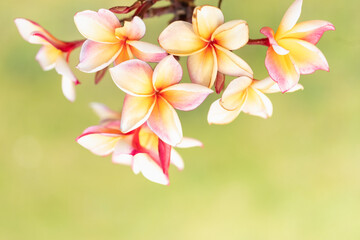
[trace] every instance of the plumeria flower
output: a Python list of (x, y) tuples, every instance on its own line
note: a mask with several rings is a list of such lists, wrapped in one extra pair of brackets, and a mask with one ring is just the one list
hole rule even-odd
[[(269, 77), (261, 81), (252, 79), (247, 77), (239, 77), (230, 82), (223, 94), (221, 99), (214, 102), (211, 106), (208, 115), (208, 120), (209, 124), (226, 124), (231, 122), (242, 112), (257, 116), (264, 118), (268, 118), (272, 115), (273, 109), (272, 103), (265, 93), (271, 93), (280, 92), (279, 86)], [(304, 88), (299, 83), (288, 92), (296, 91)]]
[[(96, 104), (95, 108), (97, 112), (101, 107), (102, 109), (100, 114), (102, 121), (107, 122), (100, 125), (87, 128), (77, 139), (78, 143), (95, 154), (101, 156), (106, 156), (112, 154), (112, 163), (130, 165), (135, 174), (141, 173), (149, 180), (157, 183), (167, 185), (169, 184), (168, 165), (164, 166), (159, 151), (159, 139), (146, 124), (133, 131), (126, 134), (119, 130), (120, 121), (113, 118), (116, 115), (110, 114), (115, 112), (100, 104)], [(177, 151), (170, 147), (170, 162), (180, 170), (184, 169), (184, 164), (183, 160)], [(201, 142), (195, 139), (184, 137), (181, 142), (177, 147), (182, 148), (187, 148), (191, 147), (202, 146)], [(111, 119), (103, 118), (111, 115)]]
[(146, 29), (144, 22), (139, 17), (135, 16), (131, 22), (125, 21), (123, 27), (118, 18), (110, 11), (105, 9), (101, 9), (97, 12), (88, 10), (77, 13), (74, 18), (75, 23), (80, 33), (87, 39), (82, 47), (80, 55), (80, 62), (77, 67), (82, 71), (87, 73), (96, 72), (105, 68), (115, 61), (115, 65), (136, 57), (144, 61), (154, 62), (158, 62), (168, 54), (164, 50), (157, 46), (146, 42), (138, 41), (144, 36)]
[(36, 60), (39, 62), (41, 67), (46, 71), (54, 69), (62, 76), (62, 89), (63, 93), (68, 100), (73, 101), (75, 100), (75, 85), (79, 84), (79, 82), (73, 73), (68, 64), (69, 55), (74, 49), (82, 44), (82, 41), (66, 42), (61, 41), (57, 39), (53, 36), (47, 31), (38, 24), (30, 20), (22, 18), (16, 18), (15, 23), (18, 29), (20, 34), (24, 39), (30, 43), (34, 44), (38, 44), (42, 45), (42, 46), (36, 56)]
[(220, 9), (212, 6), (201, 6), (195, 8), (193, 13), (192, 24), (184, 21), (176, 21), (169, 25), (159, 36), (159, 43), (168, 53), (179, 56), (189, 56), (187, 63), (190, 77), (192, 82), (211, 88), (214, 84), (218, 72), (226, 75), (237, 76), (247, 76), (252, 78), (253, 74), (252, 70), (247, 63), (231, 51), (238, 49), (245, 45), (249, 39), (249, 30), (246, 21), (242, 20), (235, 20), (224, 23), (224, 16)]
[(266, 55), (265, 64), (271, 78), (278, 83), (282, 92), (285, 92), (294, 87), (299, 82), (300, 74), (310, 74), (318, 70), (322, 70), (329, 71), (329, 66), (326, 59), (321, 51), (315, 46), (322, 36), (325, 31), (336, 29), (330, 22), (319, 20), (306, 21), (296, 24), (301, 14), (302, 0), (295, 0), (285, 14), (276, 33), (269, 27), (262, 28), (261, 31), (269, 40), (270, 45)]
[(124, 62), (110, 69), (111, 75), (116, 85), (127, 94), (125, 98), (122, 113), (120, 130), (125, 133), (132, 131), (146, 122), (152, 131), (157, 134), (162, 141), (173, 146), (177, 145), (182, 139), (182, 129), (181, 124), (175, 109), (186, 111), (192, 110), (198, 107), (212, 91), (206, 87), (192, 83), (179, 83), (182, 77), (182, 70), (181, 66), (171, 54), (159, 62), (154, 70), (146, 63), (140, 60), (135, 59)]

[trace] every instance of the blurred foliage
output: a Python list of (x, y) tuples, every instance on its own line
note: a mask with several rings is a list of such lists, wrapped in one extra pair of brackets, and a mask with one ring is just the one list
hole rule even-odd
[[(332, 0), (304, 1), (302, 20), (322, 19), (330, 21), (337, 27), (336, 32), (326, 32), (318, 46), (325, 53), (331, 68), (331, 73), (320, 72), (300, 78), (305, 90), (297, 93), (269, 95), (275, 107), (273, 117), (265, 120), (243, 114), (232, 124), (224, 126), (209, 126), (206, 121), (208, 107), (218, 96), (212, 96), (196, 111), (179, 113), (183, 125), (184, 135), (201, 139), (206, 146), (202, 149), (180, 150), (186, 165), (184, 172), (171, 168), (171, 186), (165, 187), (152, 183), (141, 176), (135, 176), (127, 166), (113, 165), (110, 159), (94, 156), (75, 142), (75, 138), (88, 126), (96, 124), (98, 120), (88, 106), (89, 102), (98, 101), (116, 109), (120, 108), (124, 95), (113, 83), (109, 75), (96, 87), (93, 83), (93, 75), (87, 75), (75, 70), (82, 83), (77, 89), (77, 101), (72, 105), (61, 95), (60, 76), (53, 71), (43, 72), (34, 58), (39, 46), (31, 45), (21, 39), (13, 22), (14, 17), (26, 17), (38, 22), (60, 39), (73, 40), (82, 38), (73, 23), (73, 13), (87, 9), (97, 10), (131, 2), (127, 1), (70, 1), (21, 0), (0, 2), (0, 20), (4, 25), (0, 43), (1, 79), (0, 102), (1, 115), (0, 162), (0, 240), (41, 239), (61, 240), (136, 239), (181, 240), (185, 239), (308, 240), (355, 240), (360, 239), (360, 140), (359, 57), (360, 53), (359, 0), (338, 1)], [(249, 22), (251, 39), (261, 37), (259, 31), (262, 26), (276, 27), (292, 0), (254, 1), (223, 0), (223, 9), (226, 19), (245, 19)], [(264, 65), (265, 48), (260, 46), (247, 46), (237, 52), (253, 67), (256, 79), (267, 77)], [(159, 18), (146, 20), (147, 28), (146, 40), (156, 42), (157, 37), (171, 16), (164, 16)], [(72, 57), (72, 63), (77, 64), (78, 50)], [(215, 5), (218, 1), (198, 1)]]

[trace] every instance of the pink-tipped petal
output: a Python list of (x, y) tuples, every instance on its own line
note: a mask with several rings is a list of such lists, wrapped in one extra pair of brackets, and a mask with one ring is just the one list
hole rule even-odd
[(164, 174), (162, 168), (155, 162), (153, 160), (148, 154), (144, 153), (139, 153), (134, 156), (133, 165), (132, 167), (135, 174), (137, 174), (141, 172), (144, 177), (153, 182), (164, 185), (168, 185), (169, 181), (168, 177)]
[(278, 84), (282, 92), (286, 92), (293, 87), (299, 82), (300, 76), (299, 70), (294, 64), (291, 59), (289, 55), (279, 55), (269, 46), (266, 56), (265, 61), (265, 65), (271, 78)]
[(178, 148), (182, 148), (199, 147), (203, 147), (203, 143), (200, 141), (196, 139), (187, 137), (183, 137), (183, 138), (180, 143), (175, 146)]
[(215, 81), (217, 74), (218, 69), (217, 64), (217, 59), (215, 51), (213, 47), (208, 47), (200, 52), (196, 54), (189, 56), (187, 62), (188, 71), (192, 82), (198, 84), (211, 88)]
[(117, 120), (121, 118), (121, 114), (111, 109), (104, 104), (95, 102), (91, 102), (93, 103), (90, 103), (90, 106), (95, 113), (100, 119), (101, 121), (106, 120)]
[(251, 79), (247, 77), (240, 77), (231, 81), (225, 90), (219, 103), (223, 106), (222, 107), (229, 111), (232, 111), (242, 107), (242, 106), (245, 102), (247, 98), (247, 90), (252, 82), (252, 79)]
[(313, 44), (316, 45), (324, 33), (324, 32), (329, 31), (334, 31), (335, 29), (334, 25), (331, 23), (327, 21), (319, 20), (310, 20), (312, 21), (307, 21), (296, 24), (292, 29), (283, 36), (283, 38), (295, 38), (304, 40)]
[(278, 42), (290, 50), (290, 55), (295, 65), (299, 68), (300, 74), (310, 74), (318, 70), (322, 70), (329, 71), (329, 66), (325, 57), (321, 51), (314, 45), (306, 41), (297, 39), (283, 39)]
[(207, 119), (209, 124), (227, 124), (231, 122), (236, 119), (236, 118), (240, 113), (242, 109), (243, 108), (239, 108), (233, 111), (229, 111), (223, 108), (220, 103), (220, 99), (219, 99), (212, 104), (208, 113)]
[(113, 152), (116, 145), (119, 140), (123, 137), (122, 133), (118, 130), (100, 127), (101, 126), (94, 126), (86, 129), (76, 140), (78, 143), (96, 155), (105, 156)]
[(276, 39), (280, 38), (281, 36), (294, 27), (300, 16), (303, 0), (295, 0), (294, 2), (288, 9), (283, 17), (276, 33)]
[(141, 97), (126, 95), (123, 106), (122, 113), (121, 123), (120, 128), (122, 132), (126, 133), (131, 131), (141, 126), (148, 119), (150, 115), (153, 110), (156, 100), (156, 96), (145, 97)]
[(167, 54), (165, 50), (158, 46), (146, 42), (138, 41), (126, 41), (128, 42), (126, 43), (130, 45), (131, 52), (139, 59), (143, 61), (150, 62), (158, 62), (162, 60), (163, 58), (167, 56)]
[(172, 147), (171, 152), (171, 164), (172, 164), (177, 167), (180, 171), (184, 169), (184, 162), (182, 158), (178, 152), (174, 149)]
[(152, 80), (154, 89), (158, 91), (160, 91), (163, 89), (178, 83), (181, 81), (182, 77), (182, 69), (180, 63), (171, 55), (169, 55), (159, 62), (159, 63), (155, 68), (153, 74)]
[(105, 68), (111, 64), (118, 56), (124, 45), (118, 43), (112, 44), (107, 44), (95, 42), (90, 40), (86, 40), (83, 45), (81, 49), (80, 56), (80, 62), (77, 67), (80, 70), (87, 73), (91, 73), (96, 72)]
[(146, 28), (145, 24), (142, 19), (137, 16), (136, 16), (130, 21), (126, 21), (124, 22), (124, 26), (122, 27), (117, 28), (115, 32), (116, 36), (120, 39), (136, 40), (140, 40), (145, 34), (146, 30)]
[(146, 63), (140, 60), (133, 59), (122, 63), (114, 67), (109, 69), (113, 80), (118, 87), (122, 90), (128, 94), (135, 96), (149, 96), (153, 95), (154, 91), (152, 83), (152, 77), (153, 71), (151, 67)]
[(62, 78), (62, 91), (64, 95), (69, 101), (74, 102), (76, 98), (75, 88), (75, 84), (73, 80), (68, 78), (67, 77), (63, 75)]
[(196, 108), (205, 100), (207, 96), (213, 92), (212, 90), (206, 87), (197, 84), (189, 83), (180, 83), (182, 84), (177, 84), (169, 87), (165, 89), (160, 92), (161, 96), (176, 109), (184, 111), (188, 111), (192, 110)]
[(36, 22), (27, 19), (21, 18), (17, 18), (14, 20), (20, 34), (24, 39), (25, 40), (31, 43), (36, 44), (45, 44), (45, 45), (49, 44), (49, 42), (43, 38), (38, 36), (35, 36), (34, 33), (40, 33), (46, 38), (50, 40), (57, 45), (60, 46), (64, 45), (64, 43), (53, 36)]
[(248, 94), (246, 102), (243, 107), (242, 112), (246, 113), (264, 118), (268, 118), (272, 115), (273, 109), (272, 103), (271, 102), (268, 97), (258, 90), (251, 87), (248, 90)]
[(121, 27), (120, 23), (117, 17), (110, 11), (106, 9), (101, 9), (97, 12), (88, 10), (79, 12), (74, 16), (74, 20), (77, 27), (80, 33), (85, 37), (93, 41), (103, 43), (117, 43), (120, 41), (115, 35), (115, 29)]
[(45, 45), (41, 47), (36, 56), (36, 59), (39, 63), (43, 70), (47, 71), (53, 69), (55, 66), (57, 60), (60, 56), (62, 53), (61, 51), (50, 45)]
[(160, 96), (157, 99), (156, 104), (147, 122), (152, 131), (162, 140), (166, 143), (172, 146), (176, 146), (180, 142), (182, 138), (182, 129), (180, 121), (178, 116), (174, 108), (165, 100)]
[(222, 24), (224, 23), (224, 16), (222, 12), (219, 8), (211, 6), (206, 5), (204, 6), (199, 6), (194, 9), (192, 21), (194, 30), (194, 32), (203, 38), (203, 39), (210, 40), (211, 36), (216, 29)]
[(212, 36), (212, 38), (216, 43), (217, 44), (227, 49), (232, 50), (238, 49), (245, 45), (248, 42), (249, 38), (249, 30), (247, 22), (243, 20), (234, 20), (225, 23), (218, 27), (215, 31)]
[(253, 77), (253, 72), (249, 65), (243, 60), (235, 54), (226, 49), (223, 48), (217, 45), (215, 45), (216, 52), (218, 65), (218, 71), (226, 75), (235, 76), (247, 76), (251, 78)]
[(272, 29), (268, 27), (264, 27), (259, 31), (262, 33), (268, 38), (270, 44), (273, 48), (276, 53), (280, 55), (285, 55), (289, 53), (289, 50), (282, 48), (284, 47), (279, 46), (274, 37), (274, 33), (273, 29)]
[(176, 21), (167, 26), (160, 35), (158, 40), (161, 47), (171, 54), (181, 56), (185, 56), (194, 54), (200, 51), (207, 46), (207, 42), (200, 39), (200, 37), (195, 34), (192, 27), (192, 24), (182, 21)]

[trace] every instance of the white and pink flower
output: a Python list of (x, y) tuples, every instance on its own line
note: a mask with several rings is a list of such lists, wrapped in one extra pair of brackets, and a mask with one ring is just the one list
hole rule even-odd
[(30, 43), (34, 44), (38, 44), (42, 45), (42, 46), (36, 56), (36, 59), (39, 63), (43, 70), (47, 71), (55, 68), (55, 69), (62, 77), (62, 90), (64, 95), (68, 100), (73, 101), (75, 100), (75, 85), (79, 84), (79, 82), (73, 73), (68, 63), (70, 52), (71, 54), (72, 50), (81, 45), (83, 41), (65, 42), (61, 41), (57, 39), (37, 23), (27, 19), (21, 18), (16, 18), (15, 23), (18, 29), (20, 34), (24, 39)]
[(278, 83), (282, 92), (285, 92), (293, 88), (299, 82), (300, 74), (310, 74), (318, 70), (322, 70), (329, 71), (329, 65), (323, 53), (315, 46), (326, 31), (335, 30), (334, 25), (329, 22), (320, 20), (314, 20), (297, 23), (301, 13), (302, 0), (295, 0), (295, 1), (286, 12), (275, 34), (271, 28), (267, 27), (262, 28), (261, 31), (269, 40), (270, 47), (268, 48), (265, 61), (265, 64), (271, 78)]
[(173, 146), (179, 144), (182, 138), (182, 129), (180, 121), (175, 109), (186, 111), (192, 110), (198, 107), (212, 91), (206, 87), (192, 83), (179, 83), (182, 78), (182, 70), (181, 66), (171, 54), (159, 62), (154, 70), (146, 63), (140, 60), (130, 60), (120, 64), (110, 69), (111, 75), (116, 85), (127, 94), (124, 101), (120, 128), (122, 132), (126, 133), (134, 130), (146, 122), (153, 132), (157, 134), (162, 141)]
[(74, 18), (75, 23), (80, 33), (87, 39), (82, 47), (80, 55), (80, 62), (77, 67), (82, 71), (88, 73), (100, 71), (114, 62), (116, 65), (127, 60), (136, 58), (150, 62), (158, 62), (168, 54), (161, 47), (139, 40), (145, 35), (146, 27), (142, 19), (136, 16), (130, 21), (125, 21), (123, 27), (115, 14), (108, 10), (104, 9), (101, 9), (97, 12), (88, 10), (77, 13)]

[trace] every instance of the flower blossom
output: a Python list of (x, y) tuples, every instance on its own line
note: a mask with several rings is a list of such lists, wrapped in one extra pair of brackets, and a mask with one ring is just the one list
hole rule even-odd
[[(120, 118), (115, 118), (121, 114), (111, 110), (104, 105), (95, 103), (91, 105), (102, 120), (102, 125), (93, 126), (86, 129), (77, 139), (78, 143), (96, 155), (105, 156), (112, 154), (112, 162), (118, 164), (130, 165), (135, 174), (142, 173), (144, 177), (154, 182), (165, 185), (169, 185), (168, 165), (164, 166), (160, 155), (159, 146), (159, 139), (145, 123), (137, 129), (126, 134), (119, 130), (120, 122)], [(184, 169), (184, 164), (183, 160), (177, 151), (170, 147), (170, 162), (180, 170)], [(195, 139), (184, 137), (181, 142), (177, 147), (182, 148), (187, 148), (191, 147), (202, 146), (201, 142)]]
[[(223, 94), (221, 99), (219, 99), (211, 105), (208, 115), (208, 120), (209, 124), (226, 124), (231, 122), (242, 112), (257, 116), (264, 118), (267, 118), (271, 116), (273, 111), (273, 107), (271, 102), (265, 93), (271, 93), (280, 92), (280, 89), (276, 83), (269, 77), (259, 81), (244, 76), (237, 78), (230, 82)], [(298, 84), (290, 90), (291, 92), (299, 90), (304, 88), (299, 84)]]
[(62, 89), (63, 93), (68, 100), (73, 101), (75, 100), (75, 85), (79, 84), (79, 82), (73, 73), (68, 64), (69, 56), (73, 49), (74, 49), (82, 44), (82, 41), (66, 42), (61, 41), (57, 39), (53, 36), (47, 31), (38, 24), (30, 20), (22, 18), (16, 18), (15, 23), (21, 36), (30, 43), (34, 44), (38, 44), (42, 45), (36, 56), (36, 59), (39, 63), (43, 70), (47, 71), (55, 68), (55, 69), (62, 77)]
[(186, 111), (192, 110), (198, 107), (212, 91), (206, 87), (192, 83), (179, 83), (182, 77), (182, 70), (181, 66), (171, 54), (159, 62), (154, 70), (146, 63), (140, 60), (135, 59), (124, 62), (110, 69), (111, 75), (116, 85), (127, 94), (124, 101), (120, 129), (122, 132), (127, 133), (137, 128), (146, 122), (152, 131), (159, 136), (162, 141), (173, 146), (177, 145), (182, 139), (182, 129), (181, 124), (175, 109)]
[(235, 20), (224, 23), (224, 16), (220, 9), (212, 6), (201, 6), (195, 8), (193, 13), (192, 24), (184, 21), (176, 21), (170, 24), (159, 36), (159, 43), (161, 47), (165, 49), (168, 53), (179, 56), (188, 56), (187, 64), (191, 81), (194, 83), (200, 84), (210, 88), (214, 85), (218, 72), (226, 75), (237, 76), (247, 76), (252, 78), (253, 74), (252, 70), (247, 63), (231, 51), (238, 49), (245, 45), (249, 39), (249, 30), (246, 21), (242, 20)]
[(82, 47), (80, 55), (80, 62), (77, 67), (82, 71), (87, 73), (96, 72), (105, 68), (115, 61), (115, 65), (133, 58), (136, 57), (144, 61), (154, 62), (158, 62), (168, 54), (164, 50), (157, 46), (146, 42), (138, 41), (144, 36), (146, 29), (145, 25), (141, 18), (135, 16), (131, 22), (125, 21), (122, 27), (119, 20), (111, 11), (105, 9), (101, 9), (97, 12), (88, 10), (77, 13), (74, 18), (75, 23), (80, 33), (87, 39)]
[(296, 23), (300, 17), (302, 4), (303, 0), (295, 0), (285, 14), (276, 33), (269, 27), (262, 28), (261, 31), (269, 40), (270, 47), (268, 48), (265, 61), (265, 64), (271, 78), (278, 83), (282, 92), (286, 92), (293, 87), (299, 82), (300, 74), (310, 74), (318, 70), (322, 70), (329, 71), (329, 66), (325, 57), (321, 51), (315, 46), (322, 36), (325, 31), (334, 30), (336, 29), (330, 22), (319, 20), (315, 20)]

